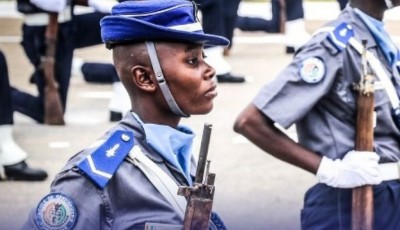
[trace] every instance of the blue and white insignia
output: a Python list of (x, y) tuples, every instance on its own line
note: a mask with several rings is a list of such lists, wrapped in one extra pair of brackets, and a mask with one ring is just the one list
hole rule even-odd
[(76, 166), (81, 169), (88, 177), (100, 187), (103, 188), (108, 182), (119, 167), (132, 148), (134, 144), (134, 136), (133, 132), (129, 131), (117, 130), (100, 146), (92, 153), (86, 157), (86, 158)]
[(325, 74), (325, 66), (321, 59), (316, 57), (312, 57), (305, 60), (304, 60), (300, 68), (300, 75), (303, 80), (308, 83), (316, 83), (320, 82), (323, 78)]
[(334, 45), (337, 50), (340, 51), (344, 50), (347, 46), (349, 42), (350, 38), (352, 38), (354, 36), (354, 32), (352, 26), (346, 23), (342, 23), (334, 29), (335, 30), (330, 31), (328, 38), (330, 42)]
[(77, 221), (78, 215), (76, 207), (72, 199), (67, 196), (60, 193), (51, 193), (42, 199), (38, 205), (36, 211), (35, 222), (38, 228), (42, 230), (69, 230), (73, 228)]

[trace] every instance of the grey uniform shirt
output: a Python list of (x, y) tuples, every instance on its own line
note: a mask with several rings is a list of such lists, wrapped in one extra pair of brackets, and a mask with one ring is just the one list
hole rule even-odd
[[(77, 216), (73, 229), (85, 230), (110, 229), (119, 230), (130, 229), (144, 229), (145, 223), (161, 223), (165, 226), (172, 225), (182, 225), (181, 217), (177, 214), (173, 208), (146, 177), (141, 170), (125, 159), (104, 188), (100, 188), (87, 177), (76, 165), (94, 151), (99, 146), (94, 146), (83, 151), (72, 157), (65, 167), (56, 177), (51, 186), (51, 193), (60, 193), (70, 198), (76, 207)], [(145, 154), (180, 185), (187, 185), (183, 174), (177, 169), (168, 163), (146, 143), (142, 128), (130, 112), (115, 128), (105, 135), (102, 139), (107, 139), (110, 134), (115, 130), (129, 130), (134, 132), (135, 140), (135, 145), (139, 145)], [(28, 221), (22, 229), (38, 229), (35, 219), (38, 215), (36, 207), (30, 214)], [(191, 164), (191, 172), (195, 172), (195, 165)]]
[[(328, 33), (318, 33), (309, 42), (296, 53), (293, 60), (274, 80), (263, 87), (253, 101), (254, 105), (275, 122), (286, 128), (295, 124), (299, 138), (299, 143), (310, 150), (333, 159), (341, 158), (349, 151), (355, 149), (355, 133), (357, 92), (353, 90), (353, 83), (359, 82), (361, 74), (361, 55), (349, 45), (343, 50), (339, 51), (328, 38)], [(375, 110), (377, 117), (374, 133), (374, 149), (381, 157), (380, 162), (390, 162), (399, 160), (400, 156), (399, 148), (400, 133), (391, 116), (392, 109), (385, 89), (375, 90)], [(391, 78), (393, 76), (392, 69), (384, 57), (372, 35), (366, 26), (349, 5), (335, 21), (330, 22), (325, 26), (336, 27), (345, 22), (353, 27), (355, 39), (360, 42), (365, 39), (368, 41), (367, 46), (368, 50), (376, 55)], [(319, 70), (322, 74), (316, 81), (312, 82), (301, 74), (304, 63), (308, 60), (315, 60), (314, 57), (324, 65)], [(379, 80), (375, 76), (377, 85)]]

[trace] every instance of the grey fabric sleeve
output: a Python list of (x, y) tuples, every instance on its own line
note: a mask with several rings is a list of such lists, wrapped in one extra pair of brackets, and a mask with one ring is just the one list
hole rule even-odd
[[(336, 55), (332, 55), (322, 43), (321, 37), (311, 42), (307, 45), (297, 54), (289, 65), (275, 78), (271, 82), (264, 85), (253, 100), (252, 103), (269, 118), (283, 127), (287, 128), (302, 118), (322, 97), (328, 93), (333, 84), (338, 72), (343, 67), (342, 59), (340, 54)], [(309, 83), (302, 79), (300, 72), (304, 61), (310, 58), (317, 58), (321, 60), (324, 66), (325, 71), (321, 80), (315, 83)]]
[[(106, 213), (111, 210), (106, 204), (106, 197), (97, 187), (81, 174), (73, 169), (62, 173), (52, 184), (50, 193), (60, 193), (69, 197), (75, 206), (77, 214), (77, 218), (75, 223), (73, 229), (112, 229), (111, 223), (107, 222), (111, 220), (107, 216), (111, 215)], [(22, 229), (39, 229), (35, 221), (37, 213), (36, 212), (36, 205), (29, 215), (29, 218)], [(101, 218), (101, 216), (105, 216), (106, 218)]]

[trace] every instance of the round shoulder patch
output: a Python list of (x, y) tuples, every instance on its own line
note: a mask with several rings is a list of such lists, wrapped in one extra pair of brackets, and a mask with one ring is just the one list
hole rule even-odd
[(73, 203), (72, 199), (65, 195), (60, 193), (51, 193), (42, 199), (38, 205), (36, 210), (36, 214), (35, 221), (38, 228), (42, 230), (69, 230), (73, 228), (77, 220), (77, 215), (78, 215), (75, 204)]
[(315, 57), (311, 57), (304, 60), (300, 68), (300, 75), (303, 80), (308, 83), (316, 83), (320, 82), (323, 78), (325, 74), (325, 66), (323, 62), (320, 58)]

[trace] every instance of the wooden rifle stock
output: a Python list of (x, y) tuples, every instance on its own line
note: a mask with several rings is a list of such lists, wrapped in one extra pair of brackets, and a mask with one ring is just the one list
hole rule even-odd
[[(359, 93), (357, 101), (357, 116), (356, 139), (356, 150), (361, 151), (373, 151), (374, 125), (374, 77), (369, 73), (367, 64), (366, 51), (366, 41), (363, 41), (364, 51), (362, 55), (363, 75), (358, 86)], [(369, 230), (373, 229), (373, 189), (371, 185), (367, 185), (352, 189), (352, 230)]]
[(49, 23), (46, 28), (45, 37), (46, 41), (46, 52), (45, 56), (42, 60), (42, 66), (44, 73), (45, 80), (44, 101), (44, 123), (51, 125), (63, 125), (65, 124), (63, 116), (63, 108), (60, 96), (58, 89), (58, 84), (55, 78), (55, 66), (57, 41), (58, 31), (58, 13), (49, 13)]
[(209, 173), (210, 161), (207, 160), (208, 150), (211, 132), (211, 124), (205, 124), (204, 127), (201, 145), (200, 152), (195, 181), (193, 187), (181, 186), (178, 191), (178, 194), (186, 197), (188, 201), (184, 219), (184, 230), (208, 230), (211, 216), (214, 193), (215, 189), (214, 188), (215, 174)]

